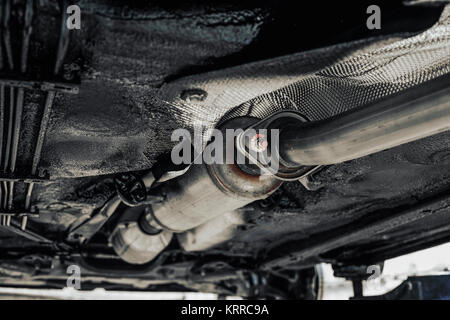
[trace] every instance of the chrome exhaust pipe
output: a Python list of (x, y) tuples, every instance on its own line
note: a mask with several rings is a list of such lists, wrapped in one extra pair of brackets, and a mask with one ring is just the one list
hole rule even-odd
[(324, 121), (306, 123), (298, 121), (281, 128), (279, 152), (280, 161), (289, 167), (336, 164), (368, 155), (449, 130), (450, 130), (450, 76), (444, 76), (403, 92), (397, 95)]

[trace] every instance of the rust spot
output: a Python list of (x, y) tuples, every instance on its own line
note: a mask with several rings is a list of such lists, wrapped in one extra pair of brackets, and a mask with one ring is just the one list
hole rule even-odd
[[(229, 166), (236, 175), (244, 180), (246, 180), (250, 183), (258, 183), (260, 180), (260, 175), (257, 176), (249, 174), (243, 171), (235, 164), (230, 164)], [(233, 193), (236, 193), (236, 191), (232, 189), (221, 179), (216, 170), (215, 167), (212, 167), (212, 170), (217, 181), (227, 190)], [(278, 188), (282, 183), (282, 181), (277, 181), (277, 183), (275, 183), (269, 188), (265, 190), (261, 190), (265, 193), (269, 193)]]

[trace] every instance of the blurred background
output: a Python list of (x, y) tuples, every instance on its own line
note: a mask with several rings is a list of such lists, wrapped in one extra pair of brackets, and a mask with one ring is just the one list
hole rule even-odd
[[(448, 274), (450, 270), (450, 243), (395, 258), (385, 262), (383, 273), (378, 278), (363, 282), (364, 294), (368, 296), (384, 294), (398, 286), (409, 276), (420, 275), (429, 275)], [(185, 292), (133, 292), (107, 291), (103, 289), (98, 289), (91, 291), (78, 291), (72, 288), (67, 288), (60, 290), (27, 289), (13, 288), (0, 288), (0, 299), (32, 299), (95, 300), (99, 299), (104, 300), (128, 300), (132, 299), (143, 300), (214, 300), (219, 298), (216, 294)], [(353, 291), (351, 282), (341, 278), (334, 277), (331, 265), (327, 264), (322, 264), (324, 277), (323, 300), (346, 300), (353, 296)], [(238, 297), (228, 297), (225, 299), (241, 299)]]

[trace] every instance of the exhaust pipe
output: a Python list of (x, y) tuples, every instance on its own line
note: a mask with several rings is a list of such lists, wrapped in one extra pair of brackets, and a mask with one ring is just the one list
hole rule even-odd
[[(142, 264), (151, 261), (166, 247), (173, 233), (180, 233), (195, 228), (220, 215), (231, 212), (254, 201), (266, 198), (280, 186), (283, 180), (296, 179), (307, 174), (317, 166), (337, 163), (361, 157), (448, 130), (450, 129), (450, 76), (445, 76), (381, 101), (324, 121), (308, 123), (299, 115), (292, 112), (282, 112), (257, 123), (239, 135), (231, 147), (233, 151), (241, 152), (255, 164), (266, 171), (271, 169), (254, 158), (249, 151), (251, 147), (247, 133), (252, 129), (279, 129), (279, 145), (269, 149), (276, 152), (269, 156), (279, 162), (279, 170), (269, 175), (255, 173), (254, 168), (229, 164), (193, 165), (184, 175), (163, 184), (158, 192), (166, 199), (161, 203), (129, 209), (135, 223), (119, 224), (111, 236), (111, 242), (117, 254), (129, 263)], [(249, 126), (248, 119), (238, 118), (230, 121), (228, 128), (245, 128)]]
[(293, 123), (281, 128), (279, 153), (283, 163), (290, 167), (317, 165), (330, 165), (358, 158), (449, 130), (450, 130), (450, 78), (446, 76), (426, 83), (420, 86), (362, 108), (323, 121), (308, 123), (301, 122)]
[[(123, 217), (110, 236), (110, 241), (116, 253), (126, 262), (134, 264), (143, 264), (152, 260), (165, 248), (172, 237), (173, 233), (181, 233), (201, 225), (214, 218), (233, 211), (255, 201), (266, 198), (280, 186), (283, 182), (270, 175), (259, 175), (236, 164), (223, 164), (192, 164), (185, 174), (162, 184), (155, 191), (164, 198), (163, 202), (146, 206), (132, 207), (125, 210), (122, 215)], [(255, 120), (247, 118), (235, 118), (226, 123), (224, 129), (247, 128)], [(224, 158), (231, 152), (236, 155), (234, 143), (230, 144), (225, 142)]]

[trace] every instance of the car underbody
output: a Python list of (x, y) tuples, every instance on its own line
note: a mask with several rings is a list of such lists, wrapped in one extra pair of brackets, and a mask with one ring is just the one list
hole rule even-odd
[[(160, 1), (85, 0), (77, 3), (81, 9), (81, 29), (65, 29), (67, 1), (2, 0), (0, 100), (1, 168), (0, 286), (65, 288), (68, 266), (79, 266), (82, 277), (82, 289), (101, 287), (109, 289), (156, 291), (199, 291), (247, 297), (313, 299), (320, 295), (320, 262), (332, 263), (336, 273), (349, 278), (363, 278), (367, 266), (381, 264), (387, 259), (450, 241), (450, 134), (449, 127), (395, 144), (339, 161), (336, 154), (326, 154), (325, 161), (301, 162), (294, 175), (278, 180), (269, 175), (266, 183), (271, 192), (257, 193), (252, 179), (245, 176), (230, 179), (234, 194), (245, 194), (247, 183), (255, 193), (241, 201), (225, 192), (214, 193), (210, 167), (207, 174), (187, 166), (171, 164), (172, 132), (179, 128), (202, 133), (202, 149), (209, 143), (208, 130), (229, 125), (245, 128), (280, 114), (295, 113), (314, 130), (315, 123), (335, 127), (347, 115), (359, 116), (366, 108), (403, 104), (419, 98), (430, 104), (434, 93), (450, 88), (450, 6), (443, 1), (383, 1), (383, 28), (370, 31), (365, 25), (368, 1), (361, 1), (350, 9), (330, 3), (325, 11), (320, 3), (291, 4), (286, 2), (221, 0), (208, 3), (192, 0), (181, 3)], [(153, 208), (146, 228), (147, 236), (154, 233), (165, 245), (142, 259), (126, 256), (133, 247), (121, 232), (133, 227), (123, 217), (146, 213)], [(182, 217), (168, 218), (179, 206), (195, 200), (199, 216), (185, 221)], [(128, 194), (130, 184), (144, 188), (145, 201)], [(449, 118), (448, 103), (440, 120)], [(167, 219), (156, 227), (150, 220)], [(226, 174), (216, 167), (218, 180)], [(158, 233), (165, 222), (174, 224)]]

